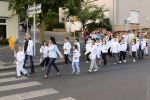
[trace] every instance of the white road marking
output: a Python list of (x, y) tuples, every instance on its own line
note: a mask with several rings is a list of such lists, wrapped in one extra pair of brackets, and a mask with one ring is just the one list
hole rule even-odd
[(14, 77), (9, 77), (11, 78), (6, 78), (0, 79), (0, 83), (9, 82), (16, 81), (29, 79), (25, 77), (18, 78)]
[(4, 76), (13, 75), (17, 74), (14, 72), (2, 72), (4, 73), (0, 73), (0, 76)]
[(4, 86), (0, 86), (0, 92), (11, 90), (17, 89), (30, 87), (34, 86), (38, 86), (42, 84), (36, 81), (33, 81), (31, 82), (22, 83), (9, 85)]
[(67, 97), (67, 98), (58, 99), (61, 100), (77, 100), (71, 97)]
[(31, 99), (44, 96), (49, 95), (50, 95), (54, 94), (59, 93), (59, 92), (53, 89), (49, 88), (50, 89), (45, 89), (39, 90), (28, 92), (17, 94), (8, 96), (0, 97), (0, 100), (22, 100)]

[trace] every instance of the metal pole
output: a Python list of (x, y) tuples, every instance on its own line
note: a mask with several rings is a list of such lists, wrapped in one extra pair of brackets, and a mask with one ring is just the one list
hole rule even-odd
[(34, 4), (34, 19), (33, 23), (34, 29), (34, 57), (36, 54), (36, 21), (35, 8), (35, 1)]
[(27, 21), (27, 33), (29, 33), (29, 29), (28, 18), (26, 19)]

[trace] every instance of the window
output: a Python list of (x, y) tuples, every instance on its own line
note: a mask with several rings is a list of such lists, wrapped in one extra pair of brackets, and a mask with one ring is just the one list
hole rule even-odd
[(6, 20), (4, 19), (0, 19), (0, 23), (6, 23)]
[(139, 11), (130, 11), (130, 23), (135, 24), (139, 24)]

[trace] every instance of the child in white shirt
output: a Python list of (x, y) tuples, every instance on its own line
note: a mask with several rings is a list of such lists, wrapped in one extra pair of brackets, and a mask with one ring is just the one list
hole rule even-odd
[(132, 42), (132, 44), (131, 48), (132, 52), (133, 62), (137, 62), (136, 61), (137, 47), (136, 41), (135, 38)]
[(119, 63), (122, 63), (122, 57), (125, 64), (126, 62), (126, 54), (127, 48), (127, 44), (124, 40), (124, 38), (122, 38), (120, 42), (120, 46), (119, 49), (120, 47), (120, 52)]
[[(45, 58), (48, 57), (48, 48), (46, 40), (41, 47), (40, 50), (41, 57), (40, 62), (41, 64)], [(45, 70), (45, 63), (42, 69), (43, 70)]]
[(77, 49), (77, 45), (75, 43), (73, 46), (73, 53), (72, 66), (72, 74), (76, 73), (74, 74), (80, 74), (80, 62), (79, 64), (80, 60), (80, 53)]
[[(88, 37), (88, 41), (86, 43), (86, 47), (85, 48), (87, 52), (90, 48), (91, 50), (91, 37)], [(87, 60), (86, 63), (89, 63), (90, 61), (89, 57), (90, 53), (87, 53), (86, 58), (87, 56)]]
[(86, 51), (85, 55), (89, 53), (90, 53), (89, 58), (90, 56), (90, 60), (91, 64), (90, 62), (90, 67), (88, 71), (89, 72), (93, 72), (91, 71), (97, 72), (99, 68), (98, 67), (96, 62), (97, 50), (95, 43), (96, 41), (97, 40), (93, 39), (92, 40), (91, 48), (87, 51)]
[(21, 76), (21, 72), (26, 76), (28, 76), (29, 75), (27, 71), (23, 68), (25, 56), (23, 49), (23, 47), (22, 46), (18, 46), (18, 52), (16, 53), (14, 48), (14, 52), (15, 54), (14, 55), (16, 59), (15, 63), (16, 65), (17, 78), (20, 78)]

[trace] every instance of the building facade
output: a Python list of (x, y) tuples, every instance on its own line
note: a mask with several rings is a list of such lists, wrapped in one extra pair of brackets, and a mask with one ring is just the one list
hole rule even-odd
[(19, 17), (17, 15), (16, 16), (14, 12), (9, 10), (8, 8), (9, 6), (9, 2), (0, 0), (0, 40), (4, 39), (8, 39), (11, 34), (16, 42), (17, 38), (18, 40), (19, 26)]
[(92, 1), (99, 6), (105, 5), (105, 8), (109, 11), (106, 13), (109, 18), (111, 23), (112, 23), (113, 27), (114, 30), (117, 31), (124, 30), (141, 29), (146, 28), (150, 28), (150, 15), (148, 7), (149, 7), (150, 1), (150, 0), (137, 0), (139, 1), (135, 0), (94, 0), (96, 1)]

